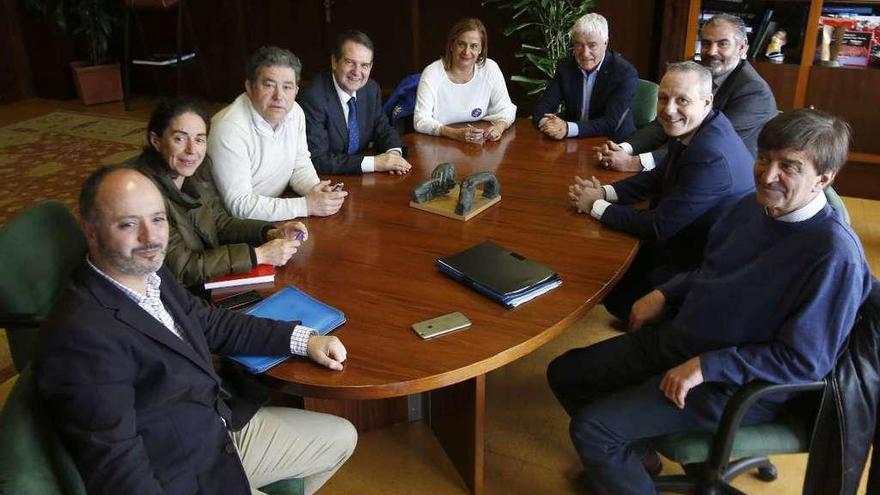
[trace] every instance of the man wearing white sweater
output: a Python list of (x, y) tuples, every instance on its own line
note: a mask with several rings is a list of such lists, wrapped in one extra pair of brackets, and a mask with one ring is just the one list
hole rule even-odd
[[(290, 51), (276, 47), (261, 47), (249, 60), (245, 91), (233, 103), (214, 115), (208, 145), (208, 153), (213, 161), (213, 174), (217, 188), (228, 210), (237, 217), (276, 221), (308, 216), (326, 216), (334, 214), (341, 208), (347, 193), (332, 190), (330, 183), (319, 179), (310, 158), (306, 140), (304, 112), (295, 101), (301, 72), (301, 62)], [(280, 197), (289, 186), (299, 197)]]

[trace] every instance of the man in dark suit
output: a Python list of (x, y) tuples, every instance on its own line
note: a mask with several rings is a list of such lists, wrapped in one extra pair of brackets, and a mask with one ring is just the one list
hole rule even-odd
[[(757, 154), (757, 137), (766, 122), (777, 114), (777, 107), (770, 87), (748, 62), (742, 59), (748, 48), (745, 25), (739, 17), (726, 14), (719, 14), (710, 19), (702, 28), (701, 39), (701, 63), (711, 71), (713, 79), (714, 108), (722, 112), (728, 118), (753, 157)], [(665, 159), (667, 138), (660, 123), (656, 120), (626, 138), (626, 142), (621, 143), (611, 142), (597, 149), (600, 153), (600, 161), (608, 168), (623, 171), (633, 171), (650, 170)]]
[[(694, 62), (682, 62), (670, 65), (661, 82), (658, 94), (658, 119), (670, 140), (670, 157), (657, 168), (603, 187), (595, 177), (588, 181), (577, 177), (569, 192), (570, 199), (579, 212), (588, 213), (608, 226), (639, 237), (643, 243), (635, 260), (619, 282), (603, 301), (608, 311), (627, 322), (632, 303), (675, 274), (699, 266), (709, 229), (725, 208), (736, 200), (754, 189), (751, 171), (754, 160), (724, 114), (712, 109), (711, 74), (706, 68)], [(631, 204), (651, 199), (650, 209), (640, 210)]]
[(232, 401), (212, 365), (211, 353), (258, 355), (307, 355), (321, 365), (340, 371), (347, 352), (338, 338), (319, 336), (305, 326), (256, 318), (212, 307), (189, 294), (162, 265), (169, 235), (163, 196), (149, 179), (127, 165), (102, 168), (84, 182), (79, 208), (90, 251), (45, 323), (34, 369), (41, 394), (47, 401), (76, 462), (89, 493), (167, 494), (257, 494), (253, 489), (287, 478), (304, 478), (308, 494), (318, 489), (352, 454), (357, 435), (349, 422), (333, 416), (286, 408), (263, 407), (248, 400)]
[[(406, 174), (412, 166), (403, 158), (400, 138), (383, 113), (379, 84), (369, 78), (373, 61), (373, 43), (367, 35), (359, 31), (351, 30), (339, 34), (331, 61), (332, 71), (319, 74), (299, 96), (298, 101), (305, 113), (307, 142), (315, 168), (321, 173), (354, 175), (369, 172), (388, 172), (392, 174)], [(365, 153), (371, 142), (378, 155), (366, 157)]]
[[(608, 28), (606, 18), (592, 12), (578, 19), (571, 30), (573, 56), (559, 62), (553, 79), (548, 85), (533, 112), (533, 121), (543, 133), (553, 138), (604, 136), (617, 140), (631, 134), (635, 129), (630, 109), (635, 95), (638, 78), (636, 69), (618, 53), (608, 50)], [(565, 109), (561, 117), (556, 114), (561, 102)]]

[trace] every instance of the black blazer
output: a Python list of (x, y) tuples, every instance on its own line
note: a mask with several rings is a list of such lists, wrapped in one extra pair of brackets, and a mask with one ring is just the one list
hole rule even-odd
[(619, 54), (609, 49), (598, 74), (591, 94), (588, 120), (580, 120), (583, 104), (583, 87), (584, 75), (572, 57), (559, 61), (554, 77), (549, 83), (542, 96), (541, 100), (535, 107), (532, 115), (533, 121), (536, 126), (546, 113), (557, 113), (560, 103), (565, 103), (565, 111), (561, 117), (568, 122), (576, 122), (578, 126), (578, 137), (603, 136), (618, 141), (634, 132), (635, 127), (631, 113), (631, 108), (635, 95), (638, 79), (638, 74), (634, 67)]
[(323, 71), (299, 94), (297, 100), (305, 113), (307, 141), (313, 164), (319, 173), (355, 175), (362, 173), (361, 164), (366, 149), (371, 141), (375, 150), (380, 153), (392, 148), (402, 147), (400, 137), (390, 125), (382, 110), (380, 87), (372, 78), (356, 93), (358, 113), (359, 147), (355, 155), (347, 155), (348, 139), (348, 129), (341, 104), (329, 71)]
[[(778, 114), (776, 104), (772, 91), (767, 83), (748, 62), (742, 60), (726, 79), (716, 93), (713, 102), (713, 108), (725, 114), (753, 157), (757, 157), (757, 138), (764, 124)], [(655, 160), (658, 164), (665, 159), (667, 151), (665, 145), (668, 138), (659, 123), (656, 120), (625, 138), (633, 147), (635, 153), (652, 152)]]
[(42, 331), (35, 366), (39, 390), (46, 399), (75, 460), (89, 493), (157, 494), (251, 494), (246, 477), (223, 421), (229, 426), (238, 423), (222, 396), (220, 381), (212, 366), (210, 353), (226, 354), (289, 355), (292, 324), (271, 321), (213, 308), (186, 292), (167, 268), (160, 269), (162, 301), (188, 341), (182, 341), (107, 280), (83, 262), (47, 320)]
[[(607, 208), (601, 218), (603, 224), (656, 243), (658, 256), (665, 262), (685, 266), (698, 266), (711, 227), (726, 207), (754, 189), (753, 160), (727, 118), (713, 109), (698, 129), (685, 149), (677, 140), (669, 145), (675, 155), (671, 164), (669, 159), (651, 171), (643, 172), (613, 184), (618, 201)], [(650, 209), (642, 210), (630, 205), (648, 199), (652, 200)]]

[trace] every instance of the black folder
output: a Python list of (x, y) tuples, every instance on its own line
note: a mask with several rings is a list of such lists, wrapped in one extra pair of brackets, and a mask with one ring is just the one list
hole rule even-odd
[(513, 252), (507, 251), (491, 241), (485, 241), (461, 252), (441, 258), (437, 261), (438, 268), (447, 275), (469, 286), (508, 307), (514, 307), (559, 286), (561, 282), (556, 273), (547, 267)]

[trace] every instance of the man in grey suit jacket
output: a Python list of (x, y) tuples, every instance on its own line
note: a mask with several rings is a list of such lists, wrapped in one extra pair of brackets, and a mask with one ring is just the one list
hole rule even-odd
[[(390, 125), (382, 110), (380, 89), (377, 83), (369, 78), (373, 60), (373, 43), (367, 35), (359, 31), (351, 30), (339, 34), (331, 60), (332, 71), (321, 73), (300, 95), (298, 102), (305, 112), (307, 143), (315, 167), (320, 173), (353, 175), (369, 172), (388, 172), (392, 174), (406, 174), (410, 169), (410, 164), (403, 158), (400, 137)], [(375, 156), (366, 156), (365, 152), (372, 141), (374, 149), (382, 153)]]
[[(701, 63), (711, 71), (713, 78), (714, 108), (724, 113), (754, 158), (757, 152), (757, 137), (764, 124), (777, 114), (776, 103), (770, 87), (748, 62), (741, 58), (748, 48), (745, 26), (740, 18), (726, 14), (719, 14), (710, 19), (703, 27), (701, 35)], [(630, 135), (624, 143), (609, 142), (597, 148), (601, 164), (607, 168), (623, 171), (633, 171), (650, 170), (666, 159), (667, 150), (667, 137), (657, 120)]]

